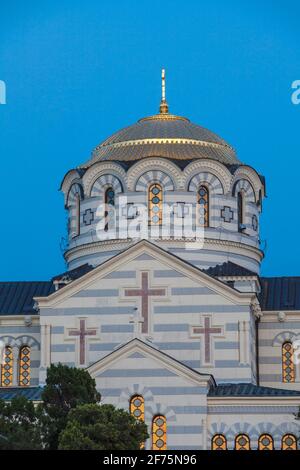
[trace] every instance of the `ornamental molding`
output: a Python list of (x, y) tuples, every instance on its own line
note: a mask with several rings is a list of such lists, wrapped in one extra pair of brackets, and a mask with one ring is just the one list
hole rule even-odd
[(198, 160), (187, 165), (183, 172), (185, 179), (185, 190), (188, 190), (188, 187), (192, 178), (198, 174), (203, 172), (207, 172), (213, 175), (219, 179), (222, 185), (224, 190), (224, 194), (228, 194), (230, 191), (231, 184), (231, 179), (232, 175), (229, 171), (223, 164), (213, 160), (206, 159), (204, 160)]
[(81, 178), (79, 173), (76, 169), (72, 169), (66, 174), (62, 182), (60, 189), (65, 195), (69, 192), (70, 188), (74, 182), (77, 182), (81, 184)]
[[(100, 253), (112, 250), (121, 251), (136, 243), (136, 241), (132, 239), (115, 239), (113, 240), (97, 241), (84, 244), (67, 250), (64, 255), (66, 261), (69, 262), (75, 260), (79, 257), (87, 255)], [(264, 255), (262, 251), (254, 247), (252, 247), (243, 243), (216, 239), (205, 239), (203, 249), (210, 249), (220, 251), (224, 249), (232, 248), (236, 249), (230, 253), (236, 253), (248, 256), (249, 251), (252, 259), (254, 259), (260, 263)], [(165, 250), (171, 252), (172, 245), (181, 245), (186, 243), (187, 239), (166, 239), (162, 240), (151, 240), (151, 242), (161, 247)]]
[(254, 191), (256, 200), (258, 201), (259, 199), (259, 192), (261, 189), (263, 198), (264, 196), (264, 186), (261, 181), (256, 171), (250, 167), (248, 166), (239, 166), (232, 176), (230, 184), (232, 189), (237, 181), (241, 179), (246, 179), (251, 185)]
[(174, 188), (175, 191), (183, 188), (183, 175), (182, 171), (178, 167), (178, 166), (171, 162), (162, 158), (146, 158), (146, 159), (139, 161), (132, 166), (128, 171), (127, 176), (127, 183), (129, 191), (135, 191), (135, 187), (138, 180), (143, 174), (149, 171), (155, 171), (160, 170), (170, 176), (173, 182)]
[(108, 174), (117, 177), (120, 181), (123, 187), (124, 191), (126, 190), (127, 182), (127, 176), (125, 170), (121, 166), (116, 163), (112, 162), (98, 162), (90, 167), (86, 172), (83, 177), (83, 181), (84, 191), (87, 196), (90, 197), (91, 191), (94, 184), (98, 178), (106, 174)]

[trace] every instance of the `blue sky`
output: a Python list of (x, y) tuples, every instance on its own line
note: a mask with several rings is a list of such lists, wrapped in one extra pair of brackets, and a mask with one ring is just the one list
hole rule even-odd
[(115, 131), (157, 111), (160, 95), (160, 70), (163, 65), (167, 71), (167, 96), (171, 112), (181, 114), (219, 134), (234, 146), (241, 161), (250, 164), (266, 176), (268, 197), (265, 202), (261, 225), (261, 239), (266, 241), (266, 257), (261, 269), (264, 275), (300, 275), (299, 258), (299, 233), (300, 105), (296, 106), (291, 103), (291, 83), (300, 78), (300, 4), (296, 1), (213, 1), (141, 0), (21, 1), (1, 2), (0, 27), (0, 79), (5, 81), (7, 88), (7, 105), (0, 105), (1, 211), (0, 245), (1, 249), (0, 280), (41, 280), (49, 278), (65, 269), (59, 241), (65, 234), (65, 215), (62, 196), (57, 189), (66, 171), (87, 160), (93, 147)]

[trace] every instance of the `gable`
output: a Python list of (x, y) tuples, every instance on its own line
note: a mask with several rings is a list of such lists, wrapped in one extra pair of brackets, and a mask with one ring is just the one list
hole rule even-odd
[(197, 386), (206, 393), (210, 387), (214, 385), (214, 380), (212, 376), (208, 374), (201, 374), (189, 368), (177, 360), (140, 340), (135, 339), (127, 343), (90, 366), (87, 370), (90, 374), (103, 389), (106, 383), (109, 387), (128, 379), (135, 381), (143, 376), (143, 380), (149, 381), (149, 385), (156, 382), (160, 383), (165, 380), (169, 386), (173, 384), (178, 387)]
[[(108, 298), (114, 297), (123, 302), (125, 297), (129, 297), (125, 291), (134, 287), (138, 288), (141, 283), (141, 272), (148, 272), (148, 284), (152, 283), (152, 288), (162, 288), (166, 290), (165, 301), (172, 296), (182, 297), (187, 296), (205, 296), (210, 304), (211, 297), (219, 298), (221, 303), (229, 304), (248, 305), (255, 295), (237, 292), (227, 285), (213, 278), (191, 265), (146, 241), (142, 241), (76, 280), (46, 298), (36, 298), (40, 307), (54, 306), (57, 308), (76, 307), (79, 297), (82, 306), (93, 308), (105, 306)], [(125, 304), (120, 304), (120, 311), (122, 310)], [(127, 304), (131, 299), (127, 298)]]

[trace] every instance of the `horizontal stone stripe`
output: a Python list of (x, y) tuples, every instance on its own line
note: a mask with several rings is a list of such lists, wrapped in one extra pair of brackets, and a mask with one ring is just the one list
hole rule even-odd
[(35, 386), (39, 385), (39, 378), (36, 378), (34, 377), (30, 379), (30, 386)]
[(181, 362), (187, 366), (194, 369), (199, 369), (200, 367), (200, 360), (183, 360), (182, 358)]
[(154, 314), (183, 313), (220, 313), (224, 312), (228, 313), (232, 313), (239, 312), (237, 313), (249, 312), (249, 307), (245, 306), (231, 305), (230, 306), (216, 305), (177, 305), (172, 306), (158, 306), (154, 307)]
[(180, 341), (174, 342), (155, 342), (155, 344), (159, 349), (164, 350), (198, 350), (200, 347), (200, 342), (197, 338), (197, 341), (192, 342), (178, 342)]
[(183, 445), (175, 446), (169, 446), (168, 444), (168, 450), (200, 450), (202, 449), (202, 445), (201, 447), (199, 443), (199, 446), (187, 445), (188, 446)]
[(258, 341), (259, 347), (269, 347), (273, 346), (273, 339), (261, 339)]
[(0, 330), (1, 336), (8, 333), (13, 334), (18, 334), (25, 333), (26, 335), (36, 333), (40, 333), (40, 325), (27, 327), (25, 326), (2, 326), (1, 324)]
[[(150, 387), (150, 391), (155, 395), (166, 395), (175, 396), (182, 395), (183, 402), (186, 395), (203, 395), (207, 393), (206, 387), (173, 387), (167, 386), (165, 387)], [(101, 394), (106, 397), (119, 397), (123, 391), (123, 388), (101, 388)]]
[(31, 360), (30, 363), (30, 367), (33, 368), (39, 368), (40, 366), (40, 360)]
[(242, 368), (249, 368), (249, 364), (240, 364), (238, 360), (216, 360), (215, 363), (215, 368), (230, 368), (232, 367), (237, 368), (235, 367)]
[(298, 407), (292, 406), (263, 406), (265, 405), (245, 406), (240, 405), (238, 406), (221, 406), (223, 405), (217, 406), (212, 406), (208, 405), (208, 415), (217, 414), (215, 415), (224, 414), (240, 415), (245, 414), (260, 414), (264, 416), (266, 420), (267, 415), (272, 414), (292, 414), (298, 411)]
[(284, 323), (280, 322), (271, 322), (259, 323), (259, 329), (268, 329), (282, 330), (282, 332), (292, 329), (300, 330), (300, 321), (298, 322), (291, 322), (285, 321)]
[(51, 351), (54, 352), (75, 352), (75, 345), (73, 344), (52, 344), (51, 347)]
[(115, 279), (132, 278), (136, 278), (136, 271), (118, 271), (110, 273), (103, 278), (105, 279)]
[(92, 297), (96, 298), (99, 297), (118, 297), (119, 293), (119, 289), (93, 289), (89, 290), (81, 291), (72, 296), (73, 298), (75, 297), (79, 298)]
[(172, 288), (171, 290), (171, 294), (174, 295), (198, 295), (196, 294), (205, 295), (211, 295), (215, 294), (215, 292), (208, 288), (204, 287), (187, 287), (179, 288), (181, 287), (177, 288)]
[(86, 307), (82, 308), (78, 307), (60, 308), (51, 309), (49, 308), (43, 309), (42, 314), (44, 316), (55, 316), (80, 315), (78, 316), (87, 315), (119, 315), (126, 314), (132, 315), (132, 306), (122, 306), (124, 307), (117, 306), (112, 307)]
[(265, 382), (276, 382), (282, 386), (283, 386), (282, 377), (282, 375), (280, 374), (261, 374), (259, 375), (260, 383)]
[(175, 414), (206, 414), (207, 412), (207, 407), (205, 406), (190, 406), (186, 405), (188, 406), (172, 406), (172, 410), (173, 410)]
[(280, 364), (282, 363), (282, 359), (281, 357), (271, 356), (259, 356), (259, 363), (262, 364)]
[(154, 270), (153, 275), (154, 273), (154, 278), (160, 278), (171, 277), (169, 278), (178, 277), (185, 277), (183, 274), (177, 271), (173, 270)]
[(64, 334), (65, 328), (64, 326), (52, 326), (51, 329), (51, 333), (54, 334)]
[(215, 348), (216, 350), (233, 349), (239, 349), (239, 342), (220, 341), (216, 341), (215, 344)]
[(102, 325), (101, 328), (102, 333), (120, 333), (133, 332), (133, 325), (129, 324), (119, 324), (115, 325)]
[(120, 342), (115, 342), (117, 343), (90, 343), (89, 347), (90, 351), (112, 351), (118, 347), (119, 345), (120, 347)]
[(154, 327), (154, 331), (157, 332), (163, 332), (182, 331), (186, 332), (189, 331), (189, 325), (187, 324), (155, 324)]
[(214, 373), (214, 376), (218, 384), (237, 383), (249, 383), (249, 378), (245, 378), (245, 377), (240, 378), (235, 376), (234, 377), (230, 377), (224, 378), (220, 377), (219, 378), (217, 373)]
[(168, 425), (167, 428), (167, 434), (198, 434), (202, 433), (203, 429), (203, 427), (201, 426), (189, 425), (191, 426), (184, 426)]
[(176, 377), (176, 374), (166, 369), (111, 369), (105, 371), (97, 376), (100, 377), (136, 377)]
[(225, 327), (226, 331), (238, 331), (238, 323), (236, 322), (234, 323), (226, 323)]

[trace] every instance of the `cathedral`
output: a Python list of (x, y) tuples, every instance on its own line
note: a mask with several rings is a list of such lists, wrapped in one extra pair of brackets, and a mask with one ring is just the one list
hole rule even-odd
[(260, 277), (260, 266), (264, 255), (260, 239), (259, 226), (266, 189), (265, 178), (249, 165), (241, 162), (232, 146), (213, 132), (169, 111), (165, 90), (165, 75), (162, 71), (162, 95), (158, 113), (144, 118), (110, 136), (94, 149), (89, 160), (67, 172), (62, 181), (61, 188), (68, 217), (68, 231), (64, 248), (66, 271), (44, 282), (0, 282), (0, 343), (2, 355), (0, 397), (8, 401), (19, 394), (39, 403), (49, 364), (61, 363), (72, 367), (85, 368), (95, 380), (103, 402), (125, 409), (147, 424), (150, 437), (145, 444), (147, 450), (252, 450), (297, 450), (300, 427), (296, 417), (300, 404), (300, 277)]

